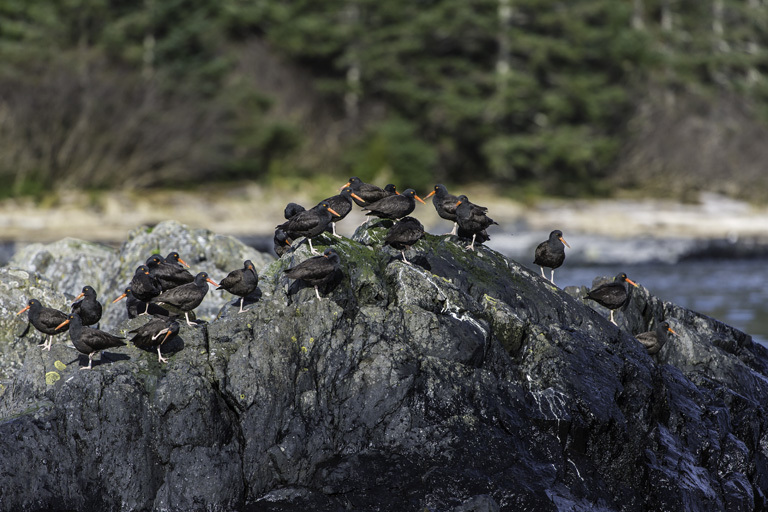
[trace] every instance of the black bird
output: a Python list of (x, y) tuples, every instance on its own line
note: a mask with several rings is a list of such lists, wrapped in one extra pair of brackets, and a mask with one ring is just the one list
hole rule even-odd
[(485, 214), (486, 208), (474, 204), (469, 201), (466, 195), (462, 195), (458, 197), (455, 211), (459, 228), (459, 236), (468, 238), (471, 233), (472, 241), (468, 249), (474, 250), (474, 245), (476, 241), (486, 241), (490, 238), (485, 230), (491, 225), (499, 224)]
[[(413, 189), (407, 189), (401, 194), (391, 195), (382, 199), (367, 205), (362, 209), (368, 211), (367, 216), (375, 216), (380, 218), (398, 220), (410, 214), (415, 208), (415, 200), (425, 203), (416, 193)], [(355, 192), (351, 196), (355, 198)]]
[(359, 177), (352, 177), (342, 188), (350, 187), (354, 193), (353, 199), (357, 205), (363, 207), (389, 196), (397, 193), (393, 184), (391, 192), (374, 185), (363, 182)]
[(122, 346), (126, 345), (124, 338), (115, 336), (106, 332), (83, 325), (80, 316), (74, 313), (70, 313), (64, 322), (59, 325), (60, 328), (69, 324), (69, 331), (71, 340), (76, 349), (83, 354), (88, 355), (89, 359), (89, 365), (80, 369), (92, 369), (92, 359), (96, 352), (110, 348)]
[[(145, 265), (140, 265), (136, 270), (134, 275), (129, 285), (135, 297), (143, 302), (148, 303), (154, 297), (163, 292), (159, 282), (150, 273), (149, 268)], [(148, 309), (139, 314), (148, 314)]]
[(174, 266), (178, 268), (188, 268), (189, 266), (180, 256), (178, 252), (172, 251), (165, 257), (164, 262), (167, 264)]
[(292, 240), (302, 236), (306, 237), (309, 242), (311, 252), (317, 255), (317, 251), (313, 248), (311, 240), (314, 237), (324, 232), (332, 221), (333, 215), (339, 215), (327, 203), (323, 202), (309, 210), (299, 213), (282, 224), (276, 227), (282, 229)]
[(339, 268), (340, 262), (340, 257), (333, 248), (327, 248), (322, 255), (315, 256), (308, 259), (291, 268), (284, 270), (285, 276), (291, 279), (300, 279), (304, 281), (308, 284), (314, 286), (317, 298), (321, 299), (318, 289), (318, 286), (326, 283), (331, 279)]
[(320, 204), (327, 203), (332, 210), (336, 212), (332, 217), (331, 225), (332, 229), (332, 233), (334, 236), (341, 237), (336, 233), (335, 224), (343, 219), (351, 212), (353, 203), (351, 195), (352, 191), (348, 186), (342, 189), (340, 194), (328, 198), (322, 201)]
[(384, 191), (389, 193), (389, 195), (399, 195), (399, 193), (396, 188), (397, 187), (393, 184), (389, 184), (384, 187)]
[(44, 343), (39, 345), (45, 350), (51, 350), (53, 336), (67, 331), (67, 328), (61, 328), (60, 324), (67, 319), (67, 314), (59, 310), (52, 308), (44, 307), (41, 302), (36, 299), (30, 299), (25, 307), (18, 312), (17, 315), (29, 310), (28, 316), (29, 322), (39, 331), (49, 336)]
[(163, 291), (167, 290), (180, 285), (190, 283), (194, 281), (194, 276), (182, 265), (187, 265), (179, 256), (177, 252), (171, 252), (166, 258), (162, 258), (158, 253), (150, 256), (145, 263), (149, 270), (151, 276), (156, 279)]
[(187, 324), (191, 326), (198, 324), (189, 320), (188, 313), (198, 307), (209, 290), (208, 283), (216, 287), (220, 286), (212, 280), (210, 278), (206, 272), (200, 272), (195, 277), (194, 282), (185, 284), (163, 292), (149, 300), (153, 303), (162, 305), (166, 305), (184, 312)]
[(424, 228), (420, 221), (408, 215), (396, 223), (388, 232), (384, 240), (384, 245), (389, 245), (396, 249), (401, 251), (402, 256), (404, 263), (409, 264), (411, 263), (406, 259), (404, 251), (408, 249), (424, 236)]
[(274, 250), (277, 256), (280, 257), (284, 254), (289, 251), (292, 241), (288, 236), (283, 229), (277, 228), (274, 235), (273, 240), (274, 246)]
[(142, 349), (157, 348), (158, 362), (167, 363), (167, 359), (161, 356), (161, 346), (169, 339), (177, 335), (181, 327), (174, 317), (159, 318), (157, 317), (136, 329), (128, 332), (136, 335), (130, 340), (137, 347)]
[(72, 305), (72, 312), (79, 315), (83, 324), (88, 326), (97, 324), (101, 318), (102, 314), (102, 305), (97, 299), (97, 294), (94, 288), (90, 286), (84, 286), (81, 293), (74, 299), (75, 301)]
[(635, 336), (645, 347), (649, 355), (653, 355), (658, 353), (668, 340), (668, 333), (677, 334), (674, 330), (671, 329), (670, 324), (666, 321), (658, 322), (654, 331), (651, 331), (640, 333)]
[(242, 269), (236, 269), (229, 273), (224, 279), (220, 281), (220, 286), (216, 289), (223, 289), (235, 295), (241, 297), (239, 314), (244, 311), (243, 306), (244, 298), (254, 292), (258, 286), (259, 279), (254, 266), (251, 260), (246, 260)]
[(586, 298), (591, 299), (610, 310), (610, 321), (616, 325), (614, 318), (614, 310), (621, 308), (627, 304), (630, 297), (628, 283), (638, 288), (638, 285), (627, 277), (626, 273), (623, 272), (616, 275), (613, 281), (598, 286), (588, 291)]
[(442, 218), (453, 222), (454, 224), (452, 231), (449, 234), (455, 235), (457, 231), (458, 227), (457, 219), (455, 211), (458, 200), (457, 196), (450, 194), (445, 186), (441, 184), (437, 184), (434, 188), (424, 199), (434, 196), (432, 200), (433, 204), (438, 215)]
[(554, 285), (554, 270), (562, 265), (565, 259), (565, 246), (570, 247), (568, 243), (564, 240), (562, 231), (555, 230), (550, 233), (548, 240), (541, 243), (536, 247), (535, 254), (535, 258), (533, 263), (539, 265), (541, 269), (542, 277), (546, 278), (544, 272), (544, 267), (551, 268), (551, 276), (550, 280)]
[(126, 304), (127, 313), (129, 318), (134, 318), (139, 315), (144, 314), (145, 310), (149, 314), (154, 316), (159, 315), (168, 316), (169, 312), (163, 308), (155, 304), (151, 304), (137, 299), (133, 293), (132, 289), (129, 287), (125, 289), (123, 294), (112, 301), (113, 304), (123, 299), (127, 299)]
[(284, 218), (287, 220), (302, 212), (307, 211), (303, 206), (296, 203), (291, 202), (287, 204), (284, 210)]

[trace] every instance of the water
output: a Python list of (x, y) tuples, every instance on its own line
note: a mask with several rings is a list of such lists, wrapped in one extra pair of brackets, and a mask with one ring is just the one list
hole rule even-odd
[[(753, 340), (768, 347), (768, 291), (766, 275), (768, 260), (702, 260), (684, 261), (674, 264), (657, 264), (581, 266), (569, 266), (567, 259), (565, 265), (555, 271), (555, 281), (559, 288), (584, 285), (590, 287), (595, 276), (613, 276), (622, 271), (627, 273), (630, 279), (642, 285), (659, 298), (717, 319), (752, 335)], [(538, 267), (530, 266), (538, 272)], [(550, 270), (544, 269), (548, 276)]]

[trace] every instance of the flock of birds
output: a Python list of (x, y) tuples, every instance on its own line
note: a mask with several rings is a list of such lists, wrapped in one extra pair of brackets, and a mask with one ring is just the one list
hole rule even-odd
[[(404, 263), (410, 264), (404, 253), (426, 234), (422, 223), (410, 215), (418, 202), (425, 203), (412, 188), (399, 193), (393, 184), (383, 189), (354, 177), (340, 189), (340, 194), (325, 199), (309, 210), (290, 202), (284, 210), (285, 222), (277, 226), (274, 237), (274, 248), (278, 257), (295, 248), (292, 242), (302, 237), (306, 239), (314, 256), (284, 271), (286, 278), (300, 280), (314, 287), (317, 298), (321, 299), (318, 287), (326, 283), (340, 268), (340, 257), (332, 247), (319, 254), (312, 245), (312, 239), (326, 232), (337, 237), (336, 224), (352, 211), (354, 202), (371, 216), (392, 221), (383, 243), (400, 251)], [(218, 284), (205, 272), (190, 274), (187, 263), (174, 250), (164, 258), (158, 254), (153, 254), (137, 268), (124, 293), (111, 302), (115, 303), (125, 298), (129, 317), (152, 315), (153, 319), (128, 333), (134, 336), (129, 340), (141, 349), (156, 348), (159, 362), (166, 363), (159, 347), (179, 333), (181, 314), (190, 326), (198, 325), (188, 315), (201, 304), (209, 289), (209, 284), (240, 297), (239, 313), (246, 311), (243, 307), (245, 298), (257, 291), (259, 278), (252, 262), (246, 259), (242, 268), (233, 270)], [(125, 339), (94, 327), (102, 317), (102, 306), (93, 287), (85, 286), (72, 304), (70, 313), (46, 307), (38, 299), (31, 299), (17, 315), (27, 311), (30, 324), (48, 337), (41, 347), (50, 351), (54, 336), (69, 331), (74, 348), (89, 358), (88, 366), (80, 369), (91, 369), (94, 355), (102, 350), (126, 345)], [(487, 216), (487, 208), (470, 202), (466, 195), (455, 196), (449, 193), (444, 185), (437, 185), (424, 199), (432, 198), (433, 206), (441, 218), (454, 222), (453, 230), (449, 234), (471, 241), (465, 248), (470, 250), (490, 239), (486, 229), (497, 223)], [(627, 304), (630, 296), (628, 285), (639, 286), (621, 272), (612, 281), (590, 289), (586, 297), (609, 309), (611, 322), (615, 323), (613, 312)], [(544, 267), (551, 269), (550, 281), (554, 284), (554, 271), (565, 261), (565, 246), (569, 247), (560, 230), (555, 230), (535, 250), (534, 264), (539, 265), (545, 280)], [(657, 353), (673, 331), (667, 322), (657, 322), (657, 330), (635, 335), (651, 354)]]

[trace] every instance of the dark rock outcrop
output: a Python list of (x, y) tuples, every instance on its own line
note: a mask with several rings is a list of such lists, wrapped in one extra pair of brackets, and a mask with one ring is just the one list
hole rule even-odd
[[(618, 329), (605, 316), (558, 288), (526, 268), (484, 247), (465, 252), (452, 237), (427, 236), (412, 248), (414, 266), (399, 262), (396, 251), (380, 246), (385, 229), (360, 229), (354, 240), (331, 241), (342, 259), (343, 277), (318, 301), (312, 288), (291, 289), (281, 271), (309, 256), (305, 246), (260, 270), (261, 299), (242, 315), (226, 304), (217, 319), (194, 329), (184, 325), (169, 351), (169, 364), (160, 365), (155, 354), (129, 346), (108, 351), (92, 371), (78, 371), (73, 350), (57, 342), (49, 354), (5, 334), (24, 362), (0, 399), (0, 495), (3, 509), (157, 510), (438, 510), (442, 511), (557, 510), (764, 510), (768, 505), (768, 352), (743, 333), (707, 317), (658, 300), (645, 289), (635, 289), (627, 309), (617, 313)], [(665, 345), (655, 362), (631, 333), (647, 331), (653, 319), (664, 316), (679, 335)], [(123, 333), (146, 320), (138, 318), (115, 324)]]

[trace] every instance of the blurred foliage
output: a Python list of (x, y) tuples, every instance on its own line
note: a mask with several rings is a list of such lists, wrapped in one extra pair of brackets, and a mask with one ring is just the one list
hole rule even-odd
[[(766, 117), (768, 13), (760, 0), (634, 0), (423, 0), (419, 1), (327, 0), (142, 0), (4, 0), (0, 5), (0, 176), (8, 185), (2, 195), (38, 194), (61, 186), (137, 188), (212, 180), (265, 179), (285, 173), (307, 175), (316, 172), (373, 179), (386, 177), (402, 188), (428, 189), (434, 182), (485, 181), (567, 196), (606, 194), (606, 176), (614, 167), (627, 137), (627, 125), (650, 80), (672, 90), (728, 91), (752, 99)], [(269, 54), (246, 62), (243, 49), (254, 39), (263, 43)]]

